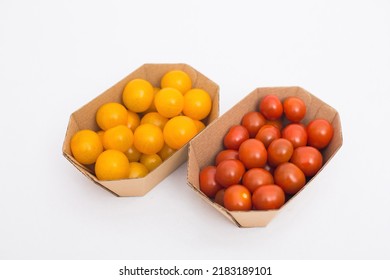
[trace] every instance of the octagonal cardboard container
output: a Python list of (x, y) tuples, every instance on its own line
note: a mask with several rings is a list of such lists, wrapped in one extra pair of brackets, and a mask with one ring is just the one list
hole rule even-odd
[(183, 163), (187, 160), (188, 150), (188, 144), (184, 146), (180, 149), (144, 178), (107, 181), (98, 180), (94, 174), (93, 167), (79, 164), (74, 158), (71, 153), (70, 146), (70, 141), (73, 135), (78, 131), (82, 129), (91, 129), (97, 132), (99, 129), (95, 120), (95, 115), (99, 107), (108, 102), (117, 102), (122, 103), (122, 93), (125, 86), (129, 81), (138, 78), (142, 78), (148, 80), (154, 87), (159, 87), (162, 76), (167, 72), (171, 70), (181, 70), (187, 73), (191, 78), (193, 84), (193, 88), (200, 88), (206, 90), (210, 95), (213, 102), (212, 109), (208, 117), (204, 121), (206, 126), (219, 116), (219, 86), (202, 74), (187, 64), (144, 64), (107, 90), (71, 114), (62, 149), (64, 155), (75, 167), (79, 171), (95, 183), (100, 186), (119, 196), (143, 196), (159, 183), (163, 179), (167, 176)]
[[(334, 131), (334, 135), (328, 147), (322, 151), (324, 164), (319, 173), (329, 162), (342, 145), (342, 132), (339, 114), (336, 110), (302, 88), (298, 87), (276, 87), (274, 88), (258, 88), (248, 95), (209, 126), (199, 135), (194, 138), (190, 143), (187, 176), (189, 186), (202, 198), (216, 210), (228, 218), (239, 227), (261, 227), (265, 226), (281, 211), (283, 211), (284, 206), (278, 210), (258, 211), (230, 211), (214, 202), (201, 192), (199, 188), (199, 173), (202, 168), (208, 165), (213, 165), (216, 154), (223, 149), (223, 138), (231, 126), (236, 124), (240, 124), (241, 120), (245, 113), (258, 110), (258, 105), (262, 97), (272, 93), (277, 96), (282, 100), (289, 96), (298, 96), (304, 101), (307, 107), (307, 114), (302, 122), (306, 124), (311, 120), (317, 118), (322, 118), (326, 119), (333, 125)], [(315, 175), (304, 187), (301, 191), (309, 187), (316, 181)], [(289, 200), (300, 198), (298, 193)]]

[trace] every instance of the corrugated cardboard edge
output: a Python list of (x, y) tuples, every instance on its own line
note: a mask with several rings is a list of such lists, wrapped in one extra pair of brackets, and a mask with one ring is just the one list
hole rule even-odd
[[(278, 210), (260, 211), (230, 211), (212, 201), (199, 190), (199, 172), (201, 168), (212, 163), (216, 155), (223, 148), (222, 139), (231, 125), (240, 123), (243, 114), (252, 110), (256, 110), (260, 99), (267, 94), (274, 94), (283, 100), (288, 96), (298, 96), (302, 98), (308, 107), (308, 112), (303, 122), (307, 124), (311, 119), (318, 118), (324, 118), (331, 122), (334, 128), (334, 135), (333, 139), (327, 148), (323, 153), (324, 159), (324, 164), (318, 174), (322, 171), (332, 158), (342, 146), (343, 141), (340, 117), (337, 111), (333, 108), (301, 87), (293, 86), (295, 87), (275, 87), (257, 88), (226, 112), (216, 121), (209, 125), (204, 131), (190, 142), (187, 171), (187, 184), (209, 204), (239, 227), (264, 227), (293, 199), (302, 191), (308, 188), (316, 176), (310, 179), (303, 189), (299, 192), (282, 207)], [(204, 156), (201, 156), (202, 150), (206, 150)], [(208, 143), (203, 147), (202, 143)], [(225, 128), (223, 123), (228, 124)]]
[[(88, 128), (98, 131), (98, 127), (94, 117), (98, 108), (103, 104), (107, 102), (121, 102), (121, 94), (128, 81), (137, 78), (144, 78), (151, 82), (154, 86), (158, 86), (161, 78), (167, 71), (177, 69), (183, 70), (189, 74), (193, 82), (193, 87), (201, 88), (207, 90), (211, 95), (213, 102), (211, 113), (204, 121), (207, 125), (219, 116), (219, 86), (201, 73), (185, 63), (172, 63), (170, 64), (144, 64), (98, 96), (71, 114), (65, 136), (62, 148), (62, 152), (65, 158), (70, 162), (84, 175), (98, 185), (118, 196), (143, 196), (156, 186), (162, 180), (187, 160), (188, 152), (188, 144), (177, 151), (157, 168), (143, 178), (135, 179), (127, 179), (111, 181), (101, 181), (97, 179), (95, 175), (91, 173), (91, 168), (86, 167), (78, 163), (71, 154), (70, 147), (70, 139), (78, 130)], [(86, 118), (85, 115), (92, 116)]]

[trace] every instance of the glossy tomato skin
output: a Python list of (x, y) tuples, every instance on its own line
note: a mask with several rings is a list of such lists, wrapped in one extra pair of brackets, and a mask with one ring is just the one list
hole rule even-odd
[(284, 113), (287, 119), (292, 122), (297, 123), (301, 121), (305, 116), (306, 112), (306, 106), (302, 99), (298, 97), (287, 97), (283, 102), (283, 107)]
[(218, 205), (224, 206), (224, 196), (226, 189), (224, 188), (220, 190), (216, 193), (216, 194), (214, 199), (215, 203), (220, 204)]
[(236, 184), (238, 185), (233, 185), (227, 188), (224, 194), (224, 207), (230, 211), (247, 211), (252, 209), (252, 201), (250, 192), (247, 188), (242, 185)]
[(275, 184), (279, 185), (283, 189), (285, 193), (293, 195), (297, 193), (301, 189), (302, 189), (306, 182), (306, 177), (302, 170), (298, 168), (295, 164), (288, 162), (280, 164), (275, 170), (274, 175)]
[(317, 149), (313, 147), (309, 146), (304, 146), (306, 147), (299, 147), (296, 149), (294, 151), (290, 161), (301, 169), (306, 176), (309, 177), (313, 176), (319, 171), (322, 166), (323, 162), (323, 158), (321, 152)]
[(267, 120), (266, 125), (272, 125), (279, 129), (279, 131), (281, 131), (283, 127), (283, 122), (281, 118), (274, 120)]
[(226, 149), (231, 149), (238, 150), (238, 149), (242, 142), (243, 142), (248, 139), (249, 139), (249, 133), (247, 129), (244, 126), (240, 125), (233, 125), (229, 130), (225, 136), (223, 142)]
[(216, 166), (207, 166), (201, 170), (199, 176), (199, 182), (200, 190), (206, 195), (211, 198), (215, 198), (214, 197), (219, 190), (223, 188), (222, 187), (219, 183), (217, 183), (215, 178), (216, 172)]
[(266, 118), (266, 119), (270, 120), (274, 120), (278, 119), (282, 116), (283, 112), (283, 106), (281, 102), (277, 96), (273, 95), (266, 95), (261, 101), (259, 106), (259, 110)]
[(307, 144), (307, 133), (303, 125), (301, 124), (288, 124), (282, 131), (282, 137), (288, 140), (292, 143), (294, 148), (295, 148), (308, 145)]
[(308, 124), (306, 128), (308, 137), (308, 144), (318, 149), (322, 149), (326, 147), (330, 142), (333, 137), (333, 133), (334, 133), (332, 125), (326, 120), (324, 119), (317, 119), (312, 121)]
[(226, 149), (221, 151), (220, 151), (215, 158), (215, 164), (217, 165), (224, 160), (229, 159), (239, 159), (239, 155), (238, 150)]
[(274, 183), (273, 175), (268, 171), (262, 168), (252, 168), (247, 171), (244, 175), (242, 179), (242, 184), (249, 189), (250, 192), (253, 193), (259, 187), (263, 185), (275, 184)]
[(269, 210), (278, 209), (285, 204), (285, 195), (283, 189), (277, 185), (271, 184), (268, 185), (264, 185), (256, 189), (252, 196), (252, 203), (255, 209), (258, 210)]
[(250, 138), (254, 138), (261, 127), (266, 123), (266, 119), (265, 118), (260, 112), (252, 111), (247, 113), (242, 117), (241, 124), (242, 125), (248, 130)]
[(267, 150), (268, 154), (268, 163), (272, 166), (276, 166), (282, 163), (287, 162), (288, 162), (293, 154), (294, 148), (292, 143), (288, 140), (283, 138), (279, 138), (279, 139), (274, 140), (269, 146)]
[(219, 183), (221, 186), (226, 188), (232, 185), (239, 184), (245, 172), (245, 168), (243, 164), (240, 160), (233, 159), (223, 160), (220, 164), (217, 165), (216, 170), (215, 178), (217, 183)]
[(267, 162), (267, 151), (263, 143), (256, 139), (252, 138), (247, 140), (242, 143), (239, 149), (239, 159), (244, 165), (247, 169), (258, 167), (264, 167)]
[(256, 139), (261, 141), (264, 145), (267, 148), (272, 141), (281, 137), (281, 134), (280, 129), (273, 125), (267, 124), (263, 126), (262, 126), (256, 135)]

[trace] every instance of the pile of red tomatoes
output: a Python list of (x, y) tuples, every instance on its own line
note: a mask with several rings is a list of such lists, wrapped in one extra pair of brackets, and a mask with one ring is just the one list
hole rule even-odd
[(302, 122), (306, 114), (306, 104), (298, 97), (288, 97), (282, 101), (276, 95), (267, 95), (261, 99), (258, 105), (258, 111), (250, 111), (243, 116), (240, 124), (231, 127), (223, 139), (224, 149), (215, 156), (215, 165), (207, 166), (201, 169), (199, 178), (200, 190), (211, 199), (231, 211), (265, 210), (278, 209), (291, 197), (304, 187), (307, 181), (319, 171), (323, 164), (323, 158), (321, 150), (328, 146), (333, 136), (333, 127), (326, 119), (313, 119), (306, 126)]

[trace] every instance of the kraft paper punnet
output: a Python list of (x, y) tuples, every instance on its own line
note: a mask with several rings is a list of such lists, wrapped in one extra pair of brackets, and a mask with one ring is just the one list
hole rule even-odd
[[(311, 120), (318, 118), (322, 118), (328, 120), (332, 125), (334, 129), (334, 135), (328, 147), (322, 151), (323, 157), (323, 166), (319, 172), (326, 166), (342, 145), (343, 142), (340, 118), (338, 112), (333, 108), (301, 87), (272, 87), (270, 88), (257, 88), (206, 128), (202, 133), (198, 135), (190, 142), (187, 172), (188, 185), (203, 199), (216, 210), (225, 216), (235, 224), (240, 227), (262, 227), (267, 225), (284, 207), (278, 210), (258, 211), (230, 211), (214, 202), (201, 192), (199, 188), (199, 173), (201, 169), (208, 165), (214, 165), (214, 160), (217, 153), (223, 149), (223, 140), (224, 136), (232, 125), (240, 124), (242, 118), (247, 112), (254, 111), (258, 111), (258, 105), (262, 97), (271, 94), (278, 96), (282, 102), (287, 96), (296, 96), (301, 98), (305, 103), (307, 107), (306, 116), (302, 122), (306, 124)], [(303, 191), (315, 182), (316, 175), (308, 181), (304, 188), (289, 200), (296, 199), (301, 191)]]
[(219, 86), (202, 74), (187, 64), (144, 64), (107, 90), (71, 114), (62, 149), (63, 154), (75, 167), (79, 171), (95, 183), (118, 196), (143, 196), (152, 189), (162, 180), (188, 159), (188, 144), (177, 151), (169, 158), (144, 178), (115, 180), (111, 181), (102, 181), (97, 179), (93, 171), (93, 166), (84, 166), (78, 163), (71, 154), (70, 145), (70, 141), (73, 135), (78, 131), (82, 129), (91, 129), (95, 131), (99, 130), (95, 118), (96, 113), (99, 107), (108, 102), (117, 102), (122, 103), (122, 93), (125, 86), (129, 81), (138, 78), (146, 79), (155, 87), (160, 87), (160, 80), (165, 73), (171, 70), (181, 70), (187, 73), (191, 78), (193, 84), (193, 88), (199, 88), (203, 89), (209, 93), (212, 99), (212, 109), (209, 115), (204, 121), (206, 126), (218, 117), (219, 113)]

